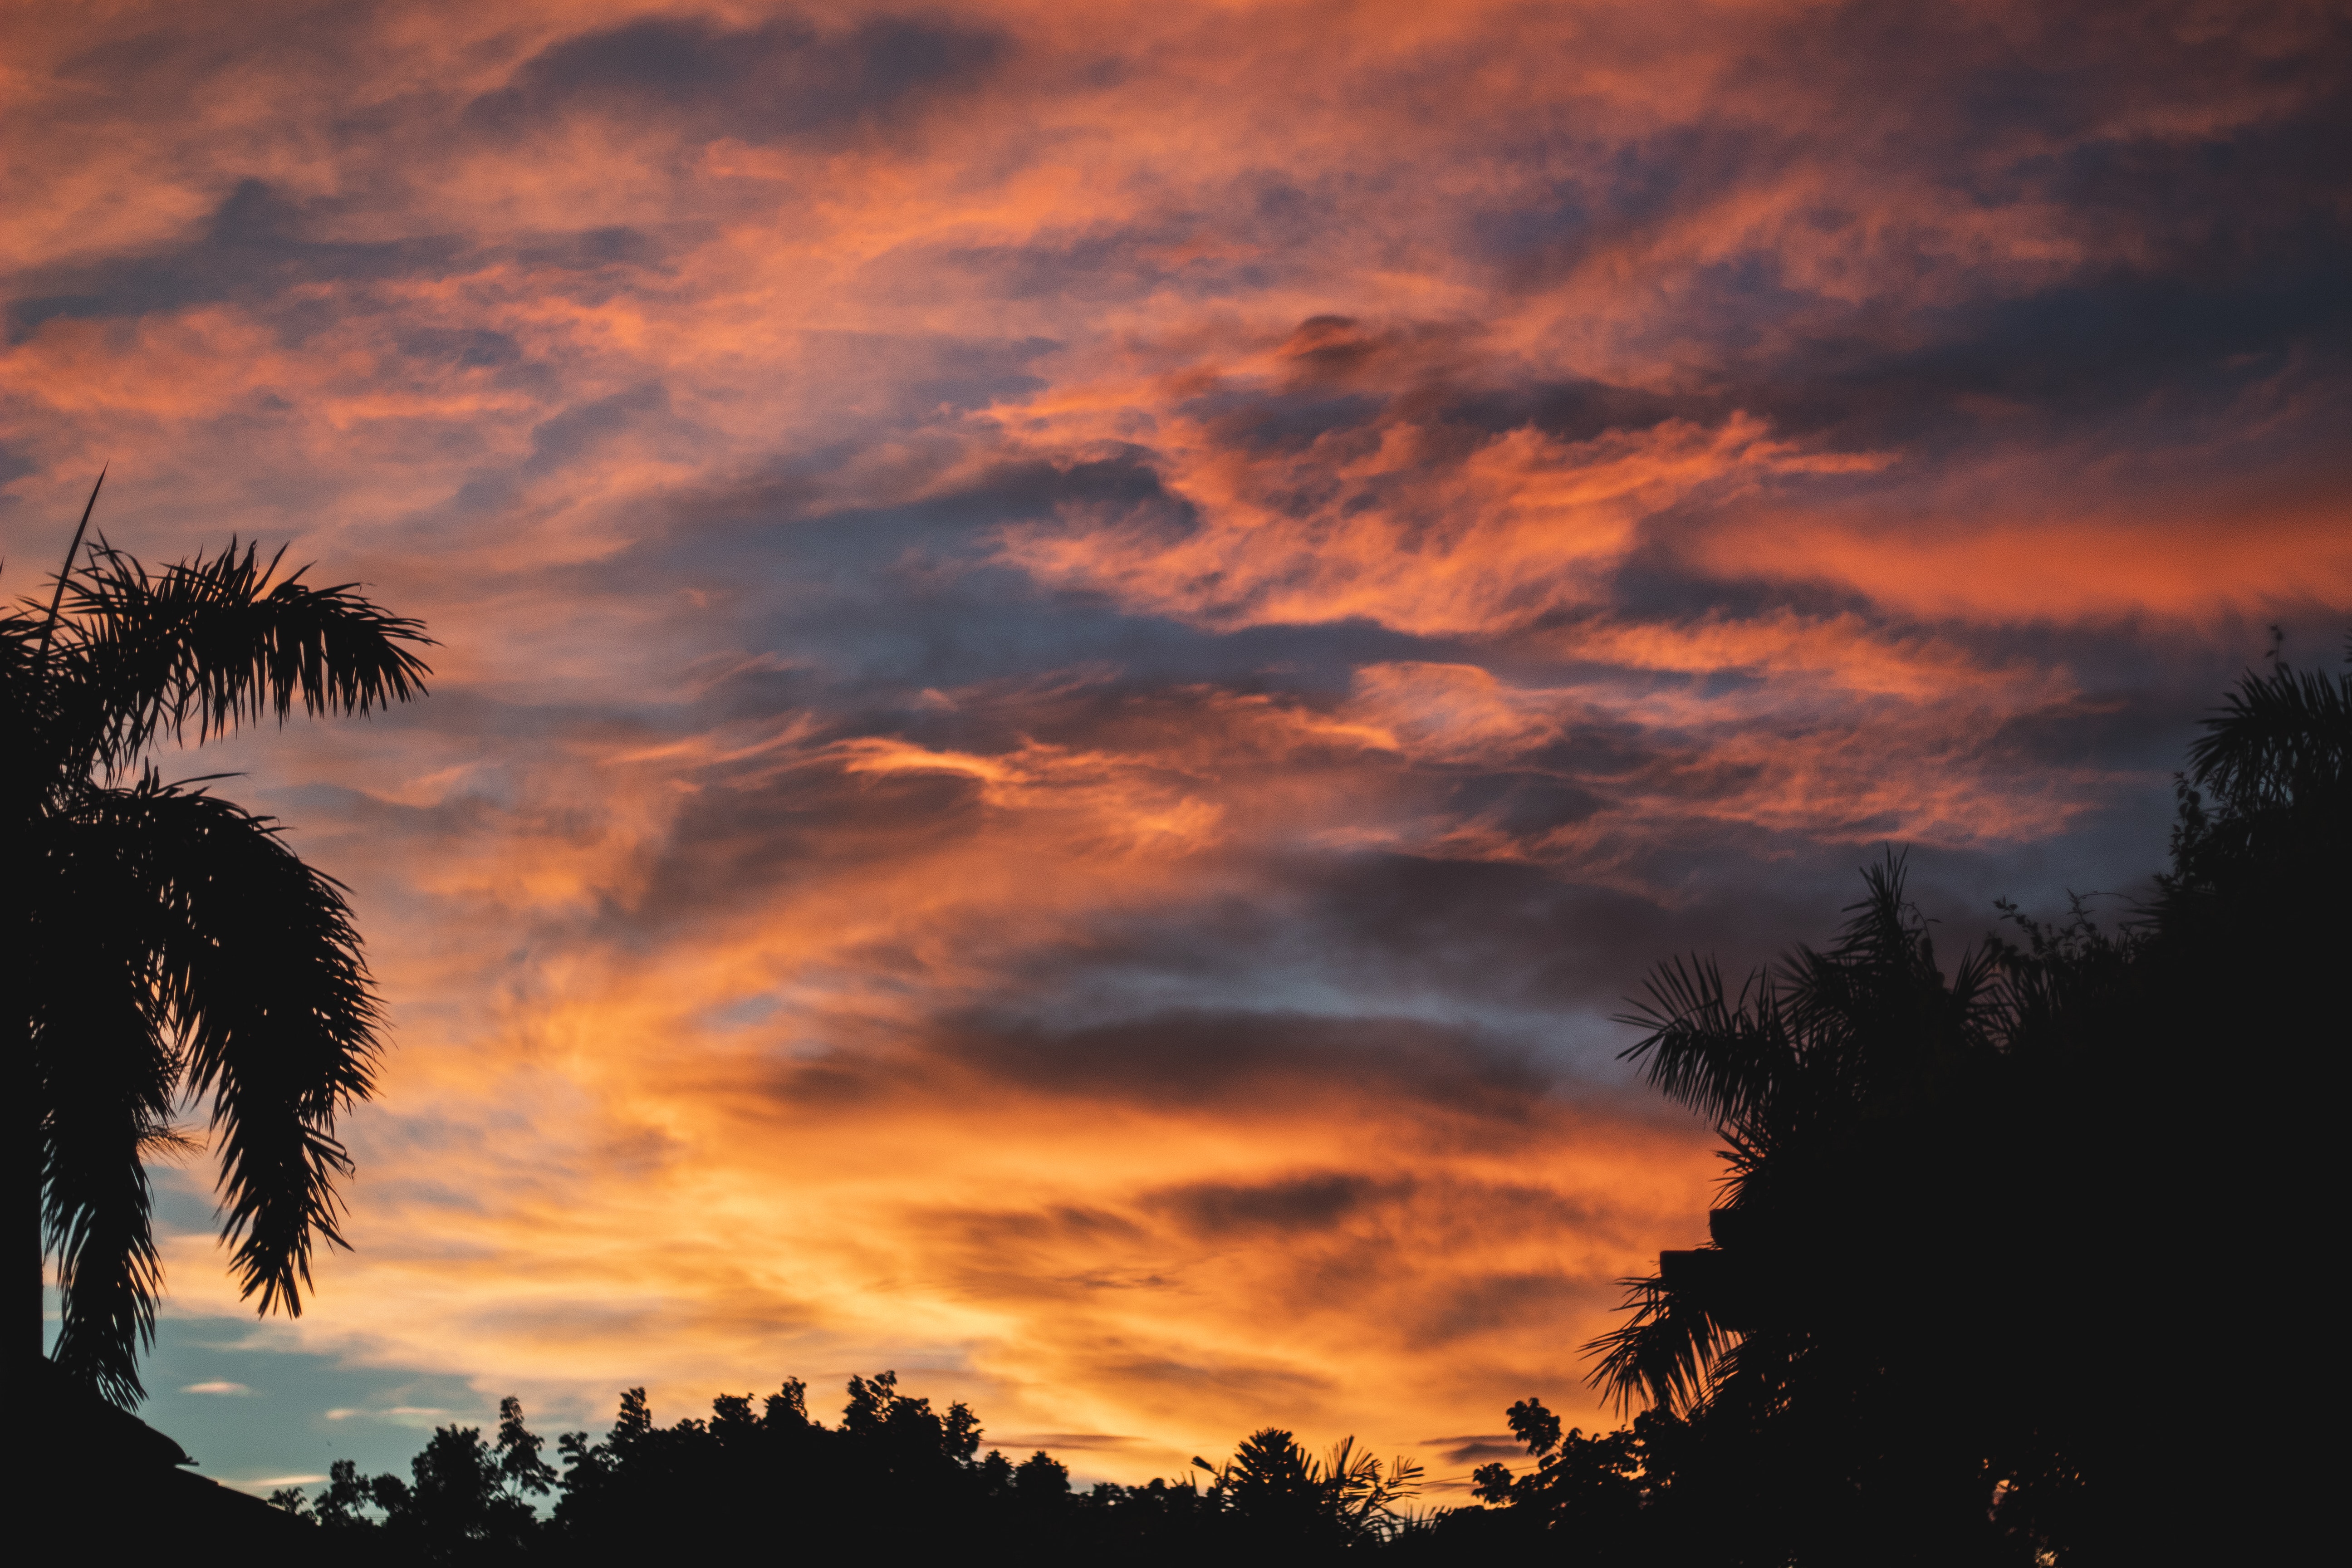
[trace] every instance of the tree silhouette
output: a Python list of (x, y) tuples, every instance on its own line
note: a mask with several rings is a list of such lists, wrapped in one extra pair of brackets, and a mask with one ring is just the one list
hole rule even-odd
[(1969, 950), (1947, 980), (1925, 922), (1906, 900), (1905, 858), (1893, 850), (1864, 873), (1867, 889), (1832, 948), (1801, 947), (1730, 994), (1712, 960), (1669, 960), (1653, 972), (1647, 1003), (1622, 1019), (1649, 1032), (1626, 1053), (1664, 1094), (1715, 1120), (1726, 1143), (1726, 1201), (1710, 1215), (1711, 1246), (1662, 1255), (1658, 1275), (1634, 1281), (1632, 1320), (1591, 1346), (1601, 1357), (1596, 1379), (1626, 1404), (1647, 1402), (1686, 1411), (1720, 1397), (1764, 1407), (1786, 1398), (1828, 1323), (1873, 1294), (1866, 1280), (1830, 1282), (1868, 1228), (1880, 1189), (1855, 1188), (1858, 1167), (1886, 1152), (1875, 1133), (1964, 1068), (1999, 1053), (2004, 1012), (1994, 949)]
[[(1943, 973), (1895, 853), (1864, 872), (1868, 893), (1827, 952), (1801, 948), (1730, 994), (1713, 963), (1693, 957), (1659, 965), (1631, 1022), (1649, 1082), (1717, 1123), (1729, 1173), (1705, 1246), (1661, 1254), (1656, 1274), (1631, 1281), (1627, 1322), (1592, 1343), (1597, 1380), (1623, 1402), (1688, 1413), (1705, 1447), (1769, 1480), (1749, 1539), (1730, 1560), (1892, 1560), (1870, 1541), (1918, 1540), (1898, 1556), (1965, 1562), (2070, 1551), (2128, 1561), (2181, 1546), (2182, 1501), (2202, 1487), (2188, 1455), (2148, 1460), (2144, 1436), (2172, 1416), (2151, 1392), (2148, 1373), (2207, 1335), (2168, 1259), (2238, 1255), (2265, 1259), (2265, 1289), (2284, 1300), (2317, 1303), (2314, 1252), (2285, 1226), (2278, 1194), (2320, 1190), (2329, 1131), (2315, 1099), (2282, 1102), (2272, 1069), (2342, 1034), (2343, 889), (2352, 873), (2352, 677), (2298, 672), (2279, 662), (2242, 680), (2189, 752), (2169, 870), (2154, 900), (2120, 930), (2101, 930), (2082, 900), (2055, 926), (2001, 905), (2022, 941), (1990, 940)], [(2259, 1039), (2265, 1066), (2248, 1071), (2230, 1058)], [(2186, 1402), (2218, 1426), (2219, 1401), (2196, 1392)]]
[(1635, 1434), (1627, 1430), (1588, 1436), (1580, 1429), (1563, 1430), (1559, 1417), (1536, 1399), (1517, 1402), (1506, 1415), (1512, 1431), (1536, 1462), (1534, 1469), (1515, 1477), (1508, 1468), (1497, 1462), (1480, 1467), (1474, 1476), (1474, 1494), (1487, 1503), (1510, 1506), (1551, 1518), (1585, 1536), (1621, 1540), (1629, 1533), (1642, 1504), (1643, 1461)]
[[(755, 1416), (749, 1395), (719, 1395), (709, 1416), (658, 1426), (643, 1388), (625, 1391), (614, 1424), (601, 1442), (577, 1431), (562, 1436), (562, 1476), (539, 1460), (543, 1446), (511, 1397), (502, 1404), (496, 1444), (470, 1426), (440, 1427), (402, 1476), (365, 1476), (341, 1460), (315, 1499), (290, 1488), (272, 1497), (279, 1508), (345, 1535), (339, 1548), (348, 1560), (488, 1561), (540, 1554), (567, 1562), (640, 1562), (648, 1552), (772, 1552), (782, 1528), (803, 1554), (852, 1555), (869, 1562), (929, 1562), (986, 1552), (1034, 1562), (1309, 1562), (1424, 1542), (1431, 1532), (1403, 1509), (1421, 1483), (1420, 1466), (1402, 1459), (1385, 1466), (1345, 1439), (1318, 1458), (1280, 1428), (1255, 1432), (1223, 1467), (1193, 1461), (1213, 1479), (1073, 1489), (1067, 1466), (1041, 1449), (1016, 1464), (997, 1449), (982, 1456), (980, 1419), (961, 1403), (940, 1413), (885, 1373), (850, 1378), (841, 1424), (831, 1428), (807, 1415), (804, 1384), (789, 1379)], [(557, 1501), (550, 1518), (530, 1506), (551, 1486)]]
[(329, 1481), (315, 1503), (298, 1489), (280, 1489), (269, 1500), (278, 1508), (348, 1537), (357, 1531), (381, 1535), (368, 1543), (386, 1550), (362, 1554), (445, 1563), (520, 1554), (544, 1533), (531, 1498), (550, 1492), (556, 1473), (539, 1459), (542, 1441), (525, 1427), (520, 1400), (510, 1396), (501, 1402), (498, 1440), (485, 1440), (479, 1428), (452, 1426), (436, 1428), (425, 1447), (412, 1459), (410, 1481), (389, 1473), (363, 1478), (352, 1459), (334, 1461)]
[[(351, 1167), (333, 1131), (337, 1113), (370, 1091), (380, 1016), (341, 885), (295, 857), (274, 824), (208, 792), (203, 780), (164, 783), (148, 755), (161, 739), (200, 742), (274, 713), (362, 713), (424, 692), (420, 625), (383, 612), (345, 584), (314, 588), (237, 544), (153, 572), (100, 539), (83, 558), (80, 530), (51, 600), (0, 614), (0, 719), (9, 733), (5, 788), (18, 843), (16, 1012), (37, 1181), (27, 1184), (44, 1268), (54, 1258), (64, 1308), (57, 1363), (120, 1404), (142, 1397), (136, 1357), (151, 1338), (162, 1274), (151, 1231), (147, 1155), (192, 1146), (170, 1123), (181, 1099), (209, 1100), (209, 1129), (219, 1148), (222, 1230), (247, 1299), (299, 1314), (315, 1239), (341, 1245), (334, 1180)], [(24, 1308), (37, 1356), (42, 1310), (37, 1281)]]
[[(2174, 871), (2164, 879), (2159, 910), (2175, 927), (2243, 915), (2249, 900), (2290, 900), (2286, 913), (2303, 920), (2304, 928), (2327, 931), (2332, 923), (2310, 900), (2340, 898), (2342, 883), (2330, 881), (2344, 867), (2352, 839), (2352, 670), (2336, 675), (2294, 668), (2275, 656), (2269, 674), (2248, 671), (2189, 750), (2189, 766), (2179, 785), (2180, 812), (2173, 840)], [(2352, 637), (2347, 637), (2346, 664), (2352, 667)]]
[(1402, 1533), (1412, 1522), (1402, 1505), (1419, 1489), (1423, 1470), (1417, 1462), (1400, 1458), (1385, 1467), (1370, 1452), (1357, 1449), (1353, 1436), (1343, 1439), (1318, 1460), (1286, 1429), (1266, 1427), (1251, 1434), (1225, 1466), (1213, 1468), (1198, 1458), (1192, 1463), (1215, 1477), (1215, 1489), (1252, 1538), (1304, 1551), (1381, 1542)]

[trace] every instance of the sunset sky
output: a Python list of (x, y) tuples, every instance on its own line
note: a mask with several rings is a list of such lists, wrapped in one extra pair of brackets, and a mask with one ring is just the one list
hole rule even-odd
[(2332, 660), (2352, 617), (2352, 24), (2337, 4), (14, 4), (5, 5), (0, 591), (39, 590), (102, 463), (112, 465), (94, 527), (152, 562), (252, 537), (430, 625), (432, 696), (383, 718), (270, 730), (163, 763), (289, 823), (299, 852), (348, 883), (394, 1031), (378, 1100), (351, 1118), (350, 1237), (299, 1322), (255, 1322), (226, 1278), (204, 1161), (162, 1175), (171, 1299), (144, 1411), (223, 1479), (250, 1484), (403, 1464), (428, 1429), (520, 1393), (541, 1430), (608, 1425), (618, 1389), (645, 1384), (664, 1422), (798, 1374), (828, 1418), (851, 1372), (975, 1405), (992, 1446), (1054, 1448), (1084, 1480), (1168, 1475), (1267, 1423), (1418, 1457), (1448, 1483), (1499, 1451), (1505, 1405), (1538, 1393), (1573, 1422), (1607, 1421), (1578, 1347), (1612, 1322), (1619, 1279), (1704, 1236), (1713, 1139), (1633, 1081), (1613, 1014), (1656, 958), (1697, 948), (1739, 968), (1830, 931), (1879, 845), (1910, 846), (1919, 897), (1951, 951), (1988, 931), (2001, 894), (2047, 913), (2072, 889), (2130, 893), (2162, 860), (2173, 773), (2200, 716), (2284, 626), (2289, 658)]

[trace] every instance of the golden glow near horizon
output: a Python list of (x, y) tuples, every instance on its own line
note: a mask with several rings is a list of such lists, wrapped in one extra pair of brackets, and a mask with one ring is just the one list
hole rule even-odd
[[(1743, 964), (1829, 925), (1873, 845), (1913, 844), (1957, 948), (2001, 894), (2118, 886), (2153, 868), (2188, 722), (2282, 619), (2316, 657), (2352, 610), (2342, 346), (2319, 331), (2344, 221), (2284, 153), (2343, 88), (2344, 44), (2324, 8), (1929, 6), (1904, 26), (1803, 5), (890, 6), (377, 5), (9, 7), (9, 332), (0, 351), (0, 510), (12, 592), (37, 584), (101, 462), (108, 537), (152, 559), (256, 536), (431, 625), (435, 695), (383, 721), (254, 734), (179, 771), (250, 770), (237, 797), (291, 821), (302, 853), (350, 883), (398, 1035), (379, 1101), (353, 1118), (352, 1238), (288, 1342), (592, 1409), (641, 1382), (670, 1420), (720, 1393), (896, 1366), (915, 1392), (973, 1402), (1001, 1443), (1047, 1442), (1095, 1477), (1165, 1475), (1265, 1422), (1446, 1459), (1530, 1392), (1591, 1424), (1577, 1346), (1609, 1322), (1619, 1279), (1697, 1235), (1717, 1170), (1708, 1136), (1629, 1084), (1607, 1016), (1653, 959), (1696, 945)], [(175, 1311), (236, 1310), (208, 1236), (170, 1243)]]

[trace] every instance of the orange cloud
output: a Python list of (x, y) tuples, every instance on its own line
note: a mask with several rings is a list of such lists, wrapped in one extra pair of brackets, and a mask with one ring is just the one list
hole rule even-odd
[(2352, 505), (2332, 489), (2282, 497), (2251, 485), (2238, 495), (2156, 499), (2120, 517), (2103, 500), (2074, 512), (2028, 506), (2029, 518), (1961, 516), (1935, 527), (1893, 530), (1834, 517), (1759, 516), (1711, 533), (1699, 549), (1703, 561), (1722, 573), (1824, 578), (1851, 585), (1880, 603), (1912, 614), (2019, 619), (2157, 615), (2197, 622), (2231, 614), (2259, 616), (2296, 601), (2337, 605), (2352, 599)]
[(1461, 451), (1437, 433), (1402, 423), (1318, 438), (1299, 454), (1262, 455), (1190, 436), (1180, 415), (1161, 418), (1158, 446), (1169, 490), (1196, 510), (1198, 523), (1180, 532), (1084, 512), (1007, 534), (1006, 558), (1053, 584), (1104, 589), (1141, 608), (1225, 627), (1364, 618), (1416, 634), (1505, 630), (1604, 596), (1599, 578), (1622, 559), (1643, 519), (1703, 493), (1734, 495), (1776, 474), (1855, 468), (1855, 458), (1806, 458), (1766, 439), (1760, 424), (1737, 416), (1712, 431), (1672, 420), (1645, 432), (1564, 444), (1531, 429), (1510, 430)]
[[(2344, 206), (2308, 150), (2342, 142), (2346, 49), (2312, 7), (1723, 5), (813, 7), (398, 2), (373, 7), (18, 7), (1, 82), (12, 230), (0, 355), (0, 526), (16, 592), (37, 585), (101, 462), (108, 536), (155, 560), (256, 534), (433, 626), (436, 695), (380, 722), (256, 734), (167, 771), (219, 770), (352, 888), (400, 1036), (380, 1101), (356, 1118), (355, 1254), (331, 1260), (303, 1342), (583, 1405), (645, 1381), (671, 1418), (720, 1389), (898, 1365), (919, 1391), (974, 1400), (1000, 1434), (1091, 1434), (1094, 1474), (1163, 1473), (1269, 1419), (1406, 1450), (1534, 1393), (1570, 1403), (1617, 1277), (1696, 1235), (1713, 1172), (1701, 1134), (1626, 1090), (1602, 1016), (1650, 958), (1692, 942), (1767, 952), (1833, 908), (1859, 845), (1911, 841), (1957, 921), (2000, 890), (2125, 886), (2159, 854), (2168, 773), (2199, 709), (2278, 617), (2298, 658), (2352, 613), (2342, 466)], [(230, 1310), (208, 1241), (175, 1240), (181, 1307)]]

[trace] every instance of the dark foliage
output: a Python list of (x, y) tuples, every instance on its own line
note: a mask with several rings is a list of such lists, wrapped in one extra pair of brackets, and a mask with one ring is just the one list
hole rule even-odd
[[(793, 1379), (755, 1405), (751, 1395), (720, 1395), (709, 1416), (657, 1426), (641, 1389), (625, 1392), (614, 1425), (601, 1442), (577, 1432), (561, 1436), (562, 1473), (546, 1465), (514, 1399), (504, 1401), (496, 1441), (469, 1427), (441, 1427), (412, 1463), (412, 1478), (362, 1476), (342, 1460), (316, 1499), (289, 1489), (272, 1500), (343, 1537), (346, 1554), (358, 1560), (471, 1562), (530, 1556), (572, 1562), (634, 1561), (675, 1551), (763, 1550), (784, 1533), (803, 1552), (839, 1552), (882, 1563), (950, 1558), (985, 1547), (1041, 1561), (1195, 1561), (1204, 1552), (1256, 1561), (1311, 1561), (1381, 1549), (1410, 1538), (1416, 1524), (1402, 1510), (1421, 1474), (1409, 1461), (1383, 1465), (1345, 1441), (1318, 1459), (1280, 1429), (1253, 1433), (1225, 1467), (1193, 1461), (1208, 1477), (1072, 1490), (1067, 1467), (1041, 1450), (1016, 1463), (994, 1448), (982, 1455), (981, 1421), (961, 1403), (939, 1412), (885, 1373), (851, 1379), (840, 1425), (829, 1427), (807, 1415), (804, 1384)], [(542, 1516), (531, 1500), (552, 1493), (553, 1509)]]
[[(163, 783), (148, 758), (161, 741), (197, 741), (291, 710), (361, 714), (422, 693), (421, 630), (341, 586), (312, 588), (246, 546), (154, 572), (100, 541), (83, 557), (80, 533), (49, 600), (0, 612), (0, 721), (8, 736), (0, 777), (16, 857), (11, 1021), (38, 1173), (22, 1194), (37, 1211), (43, 1260), (55, 1259), (64, 1313), (55, 1362), (84, 1384), (125, 1405), (141, 1396), (136, 1358), (152, 1334), (160, 1279), (144, 1160), (154, 1152), (198, 1147), (171, 1126), (182, 1100), (207, 1101), (232, 1268), (261, 1309), (299, 1313), (315, 1242), (341, 1245), (335, 1183), (350, 1164), (333, 1132), (337, 1113), (370, 1092), (380, 1017), (341, 888), (287, 848), (278, 826), (188, 783)], [(38, 1292), (23, 1301), (31, 1353), (39, 1354)]]
[(1894, 853), (1864, 873), (1867, 892), (1831, 949), (1801, 948), (1731, 994), (1709, 961), (1670, 961), (1654, 973), (1633, 1050), (1658, 1089), (1717, 1122), (1729, 1173), (1705, 1246), (1661, 1255), (1659, 1272), (1631, 1286), (1628, 1322), (1596, 1343), (1600, 1381), (1624, 1400), (1689, 1415), (1713, 1451), (1770, 1480), (1723, 1563), (2124, 1562), (2177, 1552), (2200, 1516), (2183, 1505), (2207, 1489), (2185, 1448), (2152, 1452), (2147, 1436), (2189, 1410), (2223, 1420), (2208, 1390), (2168, 1388), (2154, 1374), (2210, 1335), (2174, 1281), (2179, 1260), (2258, 1256), (2277, 1300), (2315, 1303), (2317, 1279), (2284, 1221), (2284, 1195), (2316, 1191), (2315, 1101), (2282, 1103), (2273, 1075), (2342, 1040), (2352, 763), (2352, 679), (2277, 665), (2246, 677), (2190, 752), (2169, 871), (2152, 907), (2116, 931), (2101, 930), (2080, 900), (2068, 921), (2046, 925), (2003, 905), (2016, 935), (1964, 952), (1946, 974)]
[[(2169, 870), (2153, 903), (2118, 929), (2101, 928), (2084, 900), (2054, 924), (2002, 906), (2011, 930), (1942, 965), (1895, 852), (1864, 873), (1866, 892), (1828, 949), (1802, 948), (1731, 993), (1710, 960), (1671, 961), (1654, 972), (1633, 1051), (1659, 1089), (1719, 1125), (1729, 1174), (1705, 1245), (1670, 1253), (1632, 1288), (1626, 1325), (1595, 1343), (1599, 1382), (1641, 1410), (1627, 1428), (1588, 1436), (1530, 1398), (1507, 1412), (1529, 1463), (1478, 1469), (1473, 1506), (1408, 1516), (1417, 1468), (1375, 1463), (1347, 1442), (1318, 1459), (1284, 1429), (1261, 1429), (1198, 1477), (1076, 1492), (1061, 1462), (987, 1452), (973, 1413), (900, 1394), (892, 1374), (852, 1380), (839, 1426), (811, 1420), (800, 1383), (662, 1428), (635, 1390), (604, 1441), (566, 1434), (558, 1477), (509, 1400), (495, 1443), (457, 1426), (438, 1431), (405, 1481), (340, 1468), (320, 1500), (280, 1502), (402, 1562), (543, 1556), (593, 1563), (680, 1551), (807, 1552), (887, 1563), (1001, 1557), (1039, 1562), (1314, 1562), (1373, 1553), (1431, 1563), (1546, 1561), (1633, 1565), (2083, 1564), (2259, 1560), (2287, 1555), (2265, 1522), (2326, 1491), (2315, 1444), (2271, 1444), (2262, 1489), (2221, 1484), (2216, 1443), (2248, 1400), (2274, 1434), (2295, 1426), (2276, 1387), (2284, 1337), (2319, 1321), (2319, 1266), (2292, 1201), (2317, 1190), (2324, 1095), (2279, 1095), (2343, 1041), (2352, 680), (2275, 667), (2244, 680), (2190, 754)], [(2264, 1385), (2252, 1393), (2174, 1277), (2232, 1256), (2259, 1260), (2263, 1297), (2285, 1325), (2244, 1331)]]

